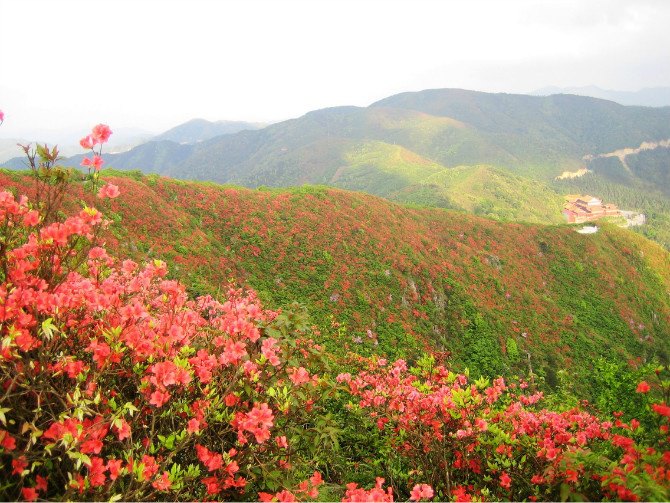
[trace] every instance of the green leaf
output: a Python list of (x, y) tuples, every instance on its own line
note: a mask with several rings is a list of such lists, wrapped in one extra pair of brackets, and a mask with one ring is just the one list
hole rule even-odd
[(568, 501), (567, 500), (570, 494), (570, 487), (567, 483), (562, 483), (560, 487), (560, 497), (562, 502)]
[(57, 327), (53, 323), (53, 318), (48, 318), (42, 322), (41, 328), (44, 335), (48, 340), (52, 339), (54, 332), (58, 332)]
[(89, 456), (80, 452), (76, 452), (68, 451), (67, 454), (69, 457), (75, 461), (75, 465), (78, 470), (81, 467), (82, 463), (90, 466), (92, 464), (91, 460)]
[(126, 402), (123, 407), (124, 411), (127, 411), (132, 418), (134, 412), (138, 412), (139, 410), (138, 408), (134, 406), (131, 402)]
[(49, 159), (49, 152), (45, 144), (45, 146), (39, 145), (41, 144), (36, 144), (36, 149), (37, 153), (41, 160), (45, 162)]

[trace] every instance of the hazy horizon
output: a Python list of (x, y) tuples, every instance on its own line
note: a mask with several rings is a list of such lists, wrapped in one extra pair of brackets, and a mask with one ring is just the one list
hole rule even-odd
[(396, 93), (434, 88), (460, 88), (491, 92), (528, 93), (548, 86), (569, 87), (593, 86), (621, 91), (670, 86), (669, 2), (657, 0), (635, 1), (526, 0), (453, 2), (424, 0), (304, 1), (116, 0), (0, 0), (0, 107), (6, 115), (0, 138), (21, 137), (36, 131), (85, 131), (101, 121), (115, 128), (135, 128), (156, 134), (194, 118), (259, 122), (274, 122), (300, 116), (311, 110), (343, 105), (363, 106)]

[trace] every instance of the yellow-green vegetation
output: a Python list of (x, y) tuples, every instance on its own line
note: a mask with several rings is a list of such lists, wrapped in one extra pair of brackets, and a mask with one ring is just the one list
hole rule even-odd
[(562, 213), (563, 197), (543, 183), (487, 165), (447, 167), (420, 155), (402, 146), (378, 141), (367, 141), (355, 145), (343, 154), (344, 165), (338, 169), (328, 183), (346, 189), (368, 192), (400, 202), (462, 210), (498, 220), (535, 222), (540, 223), (563, 223)]
[(363, 191), (379, 195), (386, 196), (410, 184), (418, 183), (422, 180), (445, 169), (445, 167), (421, 156), (399, 145), (393, 145), (378, 141), (368, 141), (356, 145), (351, 149), (343, 154), (345, 165), (339, 168), (332, 177), (331, 183), (336, 186), (347, 189)]
[(450, 203), (449, 207), (462, 209), (469, 212), (499, 220), (545, 223), (563, 223), (562, 211), (563, 197), (545, 184), (489, 166), (478, 166), (461, 166), (442, 170), (425, 178), (417, 185), (411, 186), (392, 195), (391, 199), (403, 202), (410, 202), (430, 206), (441, 206), (438, 201), (446, 199)]

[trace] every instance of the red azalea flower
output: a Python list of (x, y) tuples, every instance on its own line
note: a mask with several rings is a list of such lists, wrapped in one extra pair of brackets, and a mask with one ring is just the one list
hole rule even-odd
[(650, 385), (645, 381), (641, 381), (638, 385), (636, 389), (636, 392), (641, 393), (648, 393), (650, 390)]
[(19, 477), (26, 468), (27, 468), (28, 464), (25, 458), (26, 457), (21, 456), (20, 458), (12, 460), (12, 474), (19, 475)]
[(202, 479), (201, 481), (206, 487), (207, 493), (211, 495), (217, 494), (223, 489), (217, 477), (212, 476)]
[(39, 491), (42, 492), (46, 492), (48, 488), (48, 479), (37, 474), (36, 479), (36, 484), (35, 488)]
[(169, 475), (167, 471), (164, 471), (163, 474), (152, 483), (153, 487), (161, 491), (167, 491), (171, 487), (171, 483), (169, 479)]
[(21, 489), (22, 493), (22, 497), (24, 501), (36, 501), (38, 496), (37, 490), (34, 488), (29, 488), (25, 487)]
[(667, 417), (670, 417), (670, 407), (669, 407), (665, 404), (652, 404), (652, 407), (654, 411), (660, 415)]
[(198, 458), (205, 466), (209, 471), (215, 471), (222, 467), (223, 463), (223, 459), (221, 454), (216, 453), (209, 450), (204, 446), (197, 444), (195, 446)]

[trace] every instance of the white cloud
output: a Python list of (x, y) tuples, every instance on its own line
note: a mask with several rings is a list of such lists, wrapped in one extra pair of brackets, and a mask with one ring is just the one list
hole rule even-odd
[(270, 0), (0, 0), (0, 106), (8, 117), (0, 132), (3, 137), (37, 126), (87, 128), (98, 122), (161, 130), (196, 116), (211, 119), (272, 120), (293, 117), (316, 108), (348, 104), (363, 105), (397, 92), (434, 87), (463, 87), (485, 90), (522, 92), (547, 85), (596, 85), (609, 88), (635, 89), (650, 86), (670, 85), (670, 44), (666, 33), (670, 20), (670, 2), (652, 1), (510, 0), (506, 1), (354, 0), (284, 1)]

